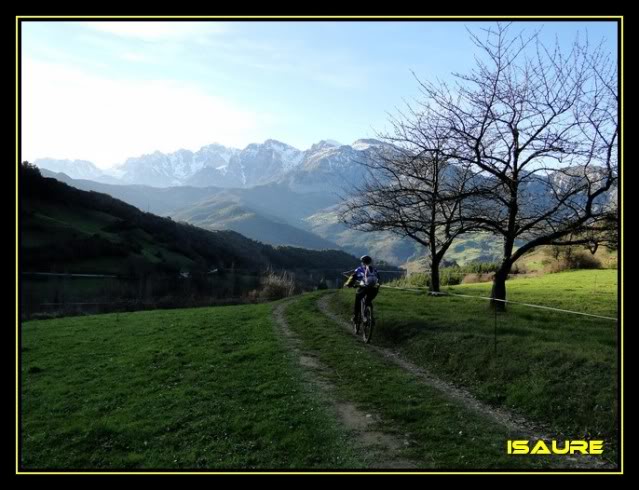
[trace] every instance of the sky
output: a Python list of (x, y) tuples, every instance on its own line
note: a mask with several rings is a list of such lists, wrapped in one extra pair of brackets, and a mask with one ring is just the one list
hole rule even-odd
[[(142, 21), (102, 21), (86, 22), (22, 21), (21, 54), (22, 161), (49, 158), (89, 160), (104, 170), (122, 163), (128, 158), (158, 151), (169, 153), (183, 148), (193, 151), (213, 142), (238, 148), (272, 138), (304, 150), (324, 138), (348, 144), (386, 129), (389, 116), (419, 95), (417, 79), (450, 81), (452, 72), (468, 72), (474, 64), (475, 48), (467, 30), (479, 33), (491, 23), (464, 21), (343, 22), (203, 21), (192, 22)], [(613, 57), (617, 56), (616, 24), (612, 22), (516, 22), (510, 29), (531, 33), (539, 28), (542, 41), (568, 47), (577, 35), (596, 43), (601, 42)]]

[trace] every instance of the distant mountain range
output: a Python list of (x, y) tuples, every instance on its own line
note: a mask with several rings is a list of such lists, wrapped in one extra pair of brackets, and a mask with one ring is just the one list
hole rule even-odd
[[(251, 144), (242, 150), (216, 144), (208, 145), (195, 152), (183, 150), (168, 154), (158, 152), (130, 159), (109, 173), (104, 173), (90, 162), (44, 159), (34, 161), (42, 173), (80, 189), (105, 193), (135, 206), (141, 210), (169, 217), (211, 230), (231, 230), (266, 244), (295, 246), (318, 250), (339, 249), (355, 255), (367, 253), (387, 262), (399, 265), (425, 256), (426, 250), (415, 242), (387, 232), (364, 233), (350, 229), (339, 223), (337, 207), (344, 197), (350, 196), (367, 172), (365, 165), (383, 143), (373, 139), (360, 139), (348, 146), (329, 140), (322, 140), (304, 152), (279, 141), (268, 140), (261, 144)], [(485, 233), (465, 235), (452, 246), (447, 257), (462, 264), (471, 261), (490, 261), (500, 259), (500, 243)], [(526, 191), (528, 206), (542, 208), (547, 204), (548, 190), (541, 180), (529, 183)], [(547, 178), (560, 179), (568, 185), (573, 177), (564, 172), (556, 172)], [(616, 199), (615, 190), (610, 196), (612, 204)]]
[(34, 162), (43, 173), (80, 189), (105, 193), (131, 204), (142, 210), (184, 221), (211, 230), (223, 229), (232, 230), (267, 244), (296, 246), (314, 249), (340, 249), (358, 254), (373, 253), (379, 259), (398, 264), (423, 255), (421, 247), (388, 233), (366, 234), (350, 230), (339, 224), (334, 207), (362, 181), (366, 172), (365, 164), (371, 157), (374, 150), (385, 143), (372, 139), (360, 139), (347, 146), (331, 140), (322, 140), (303, 151), (281, 142), (270, 139), (261, 144), (251, 144), (242, 150), (215, 144), (208, 145), (195, 152), (181, 150), (167, 154), (159, 152), (128, 159), (120, 166), (107, 172), (102, 171), (89, 161), (41, 159)]
[(365, 168), (355, 163), (369, 159), (372, 148), (384, 144), (378, 140), (368, 139), (357, 140), (351, 145), (342, 145), (330, 140), (322, 140), (304, 152), (279, 141), (270, 139), (261, 144), (250, 144), (242, 150), (215, 144), (205, 146), (195, 152), (183, 149), (169, 154), (158, 152), (128, 159), (121, 165), (108, 171), (102, 171), (91, 162), (80, 160), (39, 159), (34, 162), (39, 168), (65, 174), (74, 179), (86, 179), (104, 183), (127, 185), (146, 185), (156, 187), (190, 186), (197, 187), (246, 188), (272, 183), (285, 183), (293, 190), (308, 192), (341, 188), (346, 184), (358, 181), (363, 174)]
[(183, 221), (209, 230), (231, 230), (267, 244), (295, 246), (318, 250), (329, 249), (343, 250), (359, 256), (368, 253), (389, 263), (400, 264), (412, 258), (423, 257), (423, 249), (411, 240), (403, 239), (388, 232), (374, 233), (364, 233), (349, 229), (338, 222), (337, 207), (341, 197), (334, 192), (295, 192), (286, 183), (274, 183), (247, 188), (232, 189), (215, 187), (200, 187), (184, 186), (161, 188), (139, 185), (115, 185), (80, 179), (73, 179), (65, 174), (41, 170), (43, 175), (57, 179), (79, 189), (107, 194), (135, 206), (141, 210)]
[(116, 180), (112, 177), (107, 175), (93, 164), (94, 163), (84, 160), (63, 160), (48, 158), (42, 158), (44, 159), (39, 159), (34, 162), (40, 169), (46, 169), (52, 172), (63, 173), (75, 179), (86, 179), (99, 181), (106, 178)]

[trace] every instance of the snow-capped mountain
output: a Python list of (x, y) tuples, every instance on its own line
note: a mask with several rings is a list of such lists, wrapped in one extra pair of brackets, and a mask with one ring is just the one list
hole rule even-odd
[(144, 184), (159, 187), (187, 185), (201, 187), (209, 186), (245, 188), (276, 181), (284, 174), (294, 169), (302, 161), (304, 152), (284, 143), (270, 139), (261, 144), (250, 144), (244, 149), (228, 148), (218, 144), (207, 145), (194, 153), (188, 150), (181, 150), (168, 154), (158, 152), (128, 159), (120, 168), (123, 183), (132, 184)]
[(380, 141), (373, 139), (360, 139), (351, 144), (352, 148), (356, 150), (363, 151), (370, 149), (370, 148), (379, 146), (381, 143)]
[(250, 187), (277, 181), (282, 175), (295, 169), (301, 163), (304, 153), (293, 147), (275, 140), (268, 140), (261, 144), (250, 144), (229, 162), (228, 173), (240, 184), (236, 187)]
[(91, 162), (84, 160), (66, 160), (47, 158), (42, 159), (39, 159), (34, 162), (38, 167), (45, 168), (54, 172), (58, 172), (63, 173), (74, 179), (82, 179), (95, 180), (105, 174)]
[(230, 161), (240, 150), (228, 148), (218, 144), (210, 144), (195, 152), (182, 149), (172, 153), (165, 154), (158, 151), (138, 157), (127, 159), (119, 169), (122, 174), (121, 179), (123, 183), (132, 184), (144, 184), (159, 187), (164, 187), (185, 185), (200, 172), (205, 171), (211, 172), (223, 178)]
[(357, 140), (351, 145), (343, 145), (333, 140), (323, 140), (302, 151), (280, 141), (270, 139), (260, 144), (254, 143), (241, 150), (217, 144), (207, 145), (195, 152), (183, 149), (167, 154), (157, 151), (153, 153), (127, 159), (123, 164), (104, 173), (90, 162), (44, 159), (34, 161), (39, 167), (55, 172), (62, 172), (73, 178), (123, 184), (139, 184), (157, 187), (187, 186), (202, 187), (246, 188), (269, 183), (287, 183), (291, 188), (301, 192), (331, 190), (351, 185), (361, 179), (364, 169), (359, 163), (370, 157), (370, 153), (382, 143), (376, 140), (368, 139)]
[(321, 191), (346, 192), (361, 182), (367, 171), (366, 167), (361, 164), (370, 161), (374, 151), (384, 143), (376, 140), (356, 140), (352, 145), (340, 145), (334, 142), (324, 140), (314, 145), (305, 152), (304, 158), (299, 167), (285, 176), (283, 180), (288, 183), (289, 187), (296, 192), (314, 192)]

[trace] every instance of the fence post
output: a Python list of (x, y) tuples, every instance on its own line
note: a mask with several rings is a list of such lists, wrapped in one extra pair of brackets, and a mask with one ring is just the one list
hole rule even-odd
[(495, 308), (493, 308), (494, 312), (494, 353), (496, 356), (497, 350), (497, 318), (498, 310), (495, 306)]

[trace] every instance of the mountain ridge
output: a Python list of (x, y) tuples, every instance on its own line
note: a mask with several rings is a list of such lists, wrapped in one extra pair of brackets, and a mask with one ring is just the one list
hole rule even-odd
[[(384, 144), (375, 139), (358, 139), (352, 145), (344, 145), (332, 140), (322, 140), (303, 151), (276, 139), (268, 139), (261, 143), (251, 143), (243, 149), (227, 147), (217, 143), (208, 144), (195, 151), (182, 149), (167, 154), (157, 151), (126, 159), (124, 163), (107, 171), (100, 170), (92, 162), (77, 160), (36, 159), (34, 163), (40, 168), (56, 172), (62, 172), (75, 179), (85, 179), (114, 184), (137, 184), (158, 187), (167, 187), (188, 185), (196, 187), (207, 187), (246, 188), (274, 182), (285, 182), (293, 188), (315, 190), (328, 188), (345, 179), (349, 180), (357, 176), (359, 169), (354, 163), (357, 158), (370, 151), (373, 146)], [(315, 179), (310, 176), (320, 170)]]
[(216, 268), (246, 267), (263, 270), (269, 267), (284, 268), (304, 268), (347, 267), (358, 262), (356, 258), (340, 250), (310, 250), (298, 247), (274, 246), (261, 243), (229, 230), (211, 231), (146, 212), (104, 193), (83, 191), (52, 178), (43, 177), (37, 170), (20, 165), (20, 177), (21, 217), (20, 221), (21, 255), (24, 271), (82, 273), (141, 274), (152, 272), (176, 272), (181, 269), (207, 271)]

